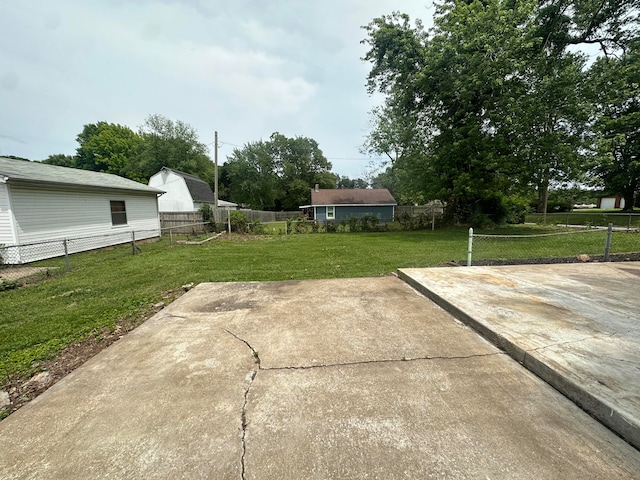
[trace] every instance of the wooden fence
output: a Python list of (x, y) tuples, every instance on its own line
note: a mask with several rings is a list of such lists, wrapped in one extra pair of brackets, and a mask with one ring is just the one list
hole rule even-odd
[(168, 232), (170, 230), (174, 233), (188, 234), (195, 233), (199, 233), (204, 231), (203, 216), (201, 212), (196, 211), (194, 212), (160, 212), (160, 222), (163, 233)]
[(428, 218), (436, 217), (437, 218), (443, 215), (444, 211), (444, 206), (442, 202), (436, 201), (432, 201), (425, 205), (396, 206), (395, 213), (397, 217), (403, 214), (413, 217), (418, 217), (422, 215)]
[[(186, 234), (204, 232), (204, 222), (202, 213), (199, 210), (194, 212), (160, 212), (160, 219), (162, 231), (166, 232), (170, 229), (175, 233), (181, 233)], [(219, 208), (215, 215), (216, 223), (227, 223), (230, 212), (236, 211), (242, 213), (247, 219), (249, 223), (259, 221), (264, 223), (269, 222), (283, 221), (289, 218), (297, 218), (302, 215), (300, 211), (292, 212), (284, 212), (262, 211), (246, 209), (231, 210), (224, 208)]]

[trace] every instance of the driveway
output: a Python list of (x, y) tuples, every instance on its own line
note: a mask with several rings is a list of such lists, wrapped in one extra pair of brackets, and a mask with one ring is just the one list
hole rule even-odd
[(522, 365), (395, 276), (372, 278), (265, 283), (209, 283), (201, 284), (0, 423), (0, 478), (167, 478), (256, 479), (455, 478), (639, 478), (640, 453)]

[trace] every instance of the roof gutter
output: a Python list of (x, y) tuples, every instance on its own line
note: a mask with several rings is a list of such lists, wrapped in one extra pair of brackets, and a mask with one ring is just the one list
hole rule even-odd
[(78, 189), (91, 190), (96, 190), (109, 191), (114, 190), (142, 194), (156, 195), (165, 193), (167, 193), (158, 189), (143, 190), (141, 189), (132, 189), (124, 187), (81, 184), (50, 181), (45, 180), (23, 179), (19, 178), (1, 177), (4, 179), (4, 183), (9, 183), (15, 185), (23, 185), (27, 186), (29, 185), (42, 186), (40, 185), (55, 187), (74, 187)]

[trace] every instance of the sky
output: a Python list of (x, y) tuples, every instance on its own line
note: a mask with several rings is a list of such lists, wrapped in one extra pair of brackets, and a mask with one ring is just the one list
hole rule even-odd
[(83, 0), (0, 0), (0, 154), (42, 160), (53, 154), (73, 155), (78, 145), (75, 140), (85, 124), (103, 121), (125, 125), (137, 131), (149, 114), (160, 114), (174, 121), (180, 120), (193, 126), (214, 157), (214, 131), (218, 131), (220, 164), (236, 149), (256, 140), (267, 140), (274, 131), (290, 137), (302, 136), (314, 139), (333, 166), (333, 172), (353, 178), (362, 177), (381, 161), (364, 156), (360, 151), (369, 127), (369, 111), (383, 99), (366, 93), (366, 78), (371, 66), (361, 60), (367, 49), (361, 42), (367, 34), (361, 27), (375, 18), (398, 10), (431, 25), (434, 11), (431, 0)]

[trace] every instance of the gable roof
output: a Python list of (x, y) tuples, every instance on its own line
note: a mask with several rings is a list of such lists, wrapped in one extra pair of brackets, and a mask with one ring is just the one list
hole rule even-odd
[(313, 206), (324, 205), (397, 205), (397, 203), (391, 194), (388, 189), (323, 189), (315, 190), (311, 190), (311, 203)]
[(165, 167), (163, 167), (162, 170), (171, 172), (183, 178), (192, 198), (193, 201), (197, 203), (215, 203), (215, 198), (214, 193), (208, 183), (207, 183), (198, 177), (190, 174)]
[(150, 194), (161, 194), (163, 191), (135, 181), (112, 174), (91, 171), (46, 164), (40, 162), (20, 160), (0, 157), (0, 183), (19, 184), (32, 184), (72, 186), (142, 192)]

